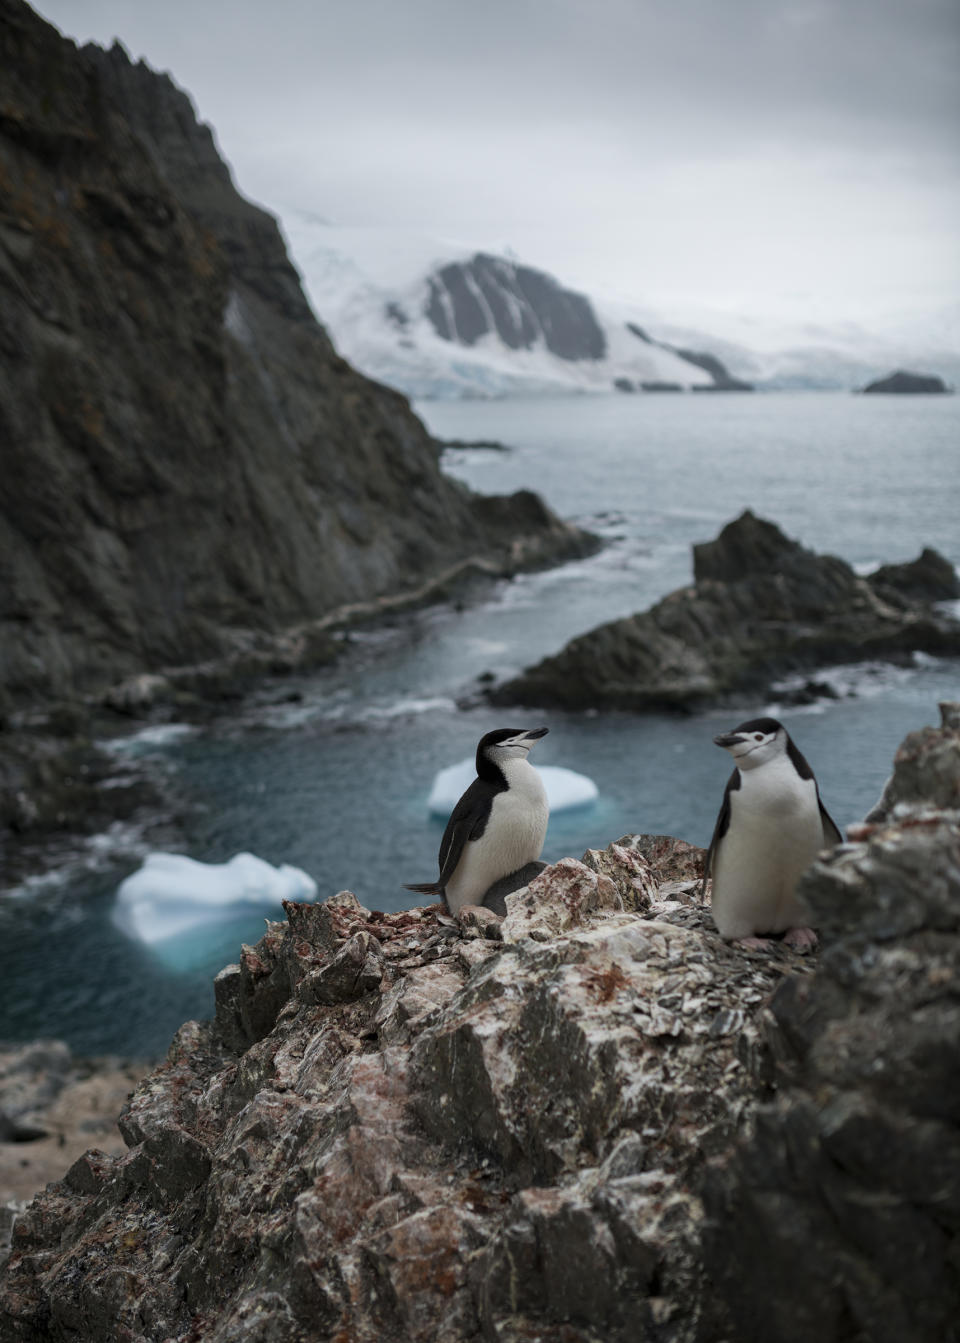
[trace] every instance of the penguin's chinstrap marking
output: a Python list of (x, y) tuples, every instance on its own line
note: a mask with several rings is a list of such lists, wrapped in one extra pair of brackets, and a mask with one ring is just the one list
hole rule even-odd
[(712, 875), (712, 907), (717, 929), (724, 939), (762, 948), (762, 935), (785, 933), (784, 941), (799, 951), (816, 945), (816, 935), (809, 926), (809, 912), (796, 893), (797, 880), (820, 850), (842, 842), (842, 835), (821, 801), (815, 775), (783, 725), (773, 718), (764, 717), (743, 722), (734, 731), (714, 737), (715, 744), (731, 752), (736, 766), (727, 784), (705, 863), (703, 887)]
[(439, 877), (435, 883), (408, 885), (406, 889), (442, 897), (453, 914), (468, 904), (482, 904), (487, 891), (497, 882), (540, 858), (545, 838), (549, 809), (543, 781), (527, 759), (530, 749), (548, 732), (547, 728), (528, 729), (501, 728), (485, 734), (478, 744), (476, 758), (477, 777), (458, 801), (449, 818), (439, 849)]

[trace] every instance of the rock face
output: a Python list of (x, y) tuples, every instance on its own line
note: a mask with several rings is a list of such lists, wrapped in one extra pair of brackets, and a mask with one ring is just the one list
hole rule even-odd
[(517, 541), (512, 505), (477, 499), (438, 470), (438, 451), (404, 398), (358, 375), (338, 356), (310, 310), (273, 218), (238, 195), (207, 127), (198, 124), (188, 98), (167, 77), (130, 62), (121, 48), (79, 50), (18, 0), (0, 0), (4, 98), (0, 115), (0, 438), (5, 456), (0, 491), (0, 690), (13, 705), (49, 695), (70, 699), (146, 670), (265, 649), (309, 658), (312, 622), (336, 609), (446, 578), (471, 559), (501, 570), (576, 553), (584, 538), (551, 517), (541, 517), (527, 547)]
[(951, 600), (960, 597), (960, 580), (954, 567), (935, 550), (928, 547), (923, 550), (918, 558), (910, 563), (882, 566), (869, 576), (871, 585), (879, 589), (884, 587), (891, 588), (907, 598), (923, 601)]
[(448, 264), (429, 276), (426, 315), (442, 339), (472, 347), (484, 335), (495, 333), (510, 350), (531, 349), (540, 339), (551, 353), (568, 360), (601, 360), (606, 352), (606, 339), (587, 297), (560, 286), (554, 278), (536, 269), (479, 252), (471, 260)]
[(960, 1009), (956, 991), (960, 969), (960, 705), (943, 706), (944, 726), (908, 737), (896, 759), (902, 799), (887, 823), (857, 828), (858, 843), (840, 847), (816, 862), (803, 879), (801, 888), (828, 945), (814, 977), (785, 981), (771, 1001), (769, 1042), (776, 1060), (777, 1101), (754, 1112), (747, 1138), (705, 1178), (704, 1268), (731, 1312), (736, 1339), (804, 1343), (810, 1339), (927, 1343), (956, 1338), (960, 1304)]
[(934, 394), (944, 394), (950, 391), (943, 379), (936, 375), (925, 375), (899, 370), (885, 378), (877, 380), (867, 385), (861, 390), (865, 393)]
[(746, 511), (713, 541), (694, 547), (694, 587), (676, 590), (647, 612), (607, 624), (570, 642), (562, 651), (489, 692), (494, 703), (644, 709), (697, 707), (729, 697), (764, 695), (777, 677), (800, 669), (883, 656), (905, 656), (916, 650), (951, 656), (960, 655), (960, 623), (932, 606), (953, 566), (929, 549), (911, 566), (892, 566), (865, 580), (840, 558), (817, 555), (787, 537), (774, 525)]
[[(818, 963), (781, 946), (766, 954), (724, 945), (694, 894), (703, 853), (666, 836), (635, 836), (550, 866), (506, 899), (506, 918), (473, 908), (455, 922), (439, 908), (372, 914), (345, 892), (320, 905), (297, 905), (216, 979), (216, 1022), (182, 1027), (163, 1066), (141, 1082), (119, 1120), (127, 1154), (87, 1153), (18, 1216), (0, 1283), (0, 1340), (70, 1340), (340, 1340), (361, 1343), (635, 1343), (790, 1343), (868, 1339), (928, 1343), (954, 1337), (958, 1307), (960, 1009), (955, 995), (960, 944), (960, 812), (904, 802), (890, 825), (870, 826), (812, 866), (803, 883), (827, 945)], [(960, 789), (960, 704), (914, 756), (915, 792), (923, 794), (927, 760)]]
[(785, 949), (766, 960), (732, 951), (716, 937), (685, 876), (703, 855), (662, 837), (642, 837), (554, 865), (508, 899), (507, 918), (469, 910), (459, 926), (437, 908), (373, 915), (346, 892), (319, 906), (289, 905), (287, 918), (218, 977), (216, 1024), (181, 1028), (167, 1064), (140, 1085), (119, 1122), (130, 1151), (119, 1159), (89, 1152), (15, 1221), (11, 1258), (0, 1281), (0, 1338), (186, 1339), (517, 1340), (534, 1335), (557, 1342), (693, 1338), (717, 1313), (698, 1287), (697, 1244), (702, 1214), (692, 1183), (706, 1158), (727, 1148), (755, 1101), (762, 1004), (785, 971), (811, 968)]

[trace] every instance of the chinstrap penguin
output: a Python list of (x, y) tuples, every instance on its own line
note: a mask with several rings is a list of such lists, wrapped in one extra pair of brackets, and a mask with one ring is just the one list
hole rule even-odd
[(482, 904), (490, 886), (538, 859), (546, 836), (549, 808), (542, 778), (526, 759), (532, 746), (549, 731), (546, 727), (530, 730), (507, 728), (489, 732), (480, 739), (476, 755), (477, 778), (459, 799), (447, 823), (439, 850), (439, 877), (437, 882), (404, 887), (419, 893), (441, 896), (454, 915), (467, 904)]
[(759, 935), (785, 932), (784, 941), (800, 951), (816, 945), (816, 934), (806, 925), (810, 915), (796, 893), (797, 880), (820, 850), (842, 842), (841, 833), (823, 805), (814, 773), (782, 724), (769, 716), (743, 722), (734, 731), (714, 737), (714, 743), (729, 751), (737, 764), (727, 784), (705, 863), (701, 895), (705, 892), (707, 876), (712, 876), (712, 912), (721, 937), (750, 946), (769, 946)]

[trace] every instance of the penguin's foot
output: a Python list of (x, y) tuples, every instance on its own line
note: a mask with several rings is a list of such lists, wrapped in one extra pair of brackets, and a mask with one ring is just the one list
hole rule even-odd
[(732, 945), (748, 950), (756, 950), (767, 951), (772, 949), (774, 945), (770, 939), (751, 936), (746, 938), (736, 939), (733, 941)]
[(815, 949), (818, 943), (818, 936), (812, 928), (804, 927), (790, 928), (784, 935), (782, 942), (799, 953), (803, 953)]

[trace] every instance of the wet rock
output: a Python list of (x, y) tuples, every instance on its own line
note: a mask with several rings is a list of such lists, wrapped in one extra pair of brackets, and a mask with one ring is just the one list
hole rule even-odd
[(688, 709), (737, 698), (768, 696), (777, 678), (803, 669), (882, 656), (906, 657), (918, 650), (949, 656), (960, 656), (960, 621), (934, 607), (927, 585), (919, 596), (905, 595), (900, 586), (861, 578), (840, 558), (815, 554), (748, 510), (724, 528), (714, 541), (694, 546), (694, 586), (676, 590), (646, 612), (604, 625), (571, 641), (563, 650), (487, 693), (495, 704), (553, 704), (571, 708)]
[(960, 597), (960, 580), (953, 565), (934, 549), (926, 546), (917, 559), (909, 563), (882, 566), (868, 576), (869, 582), (878, 589), (889, 588), (910, 599), (928, 601), (950, 600)]

